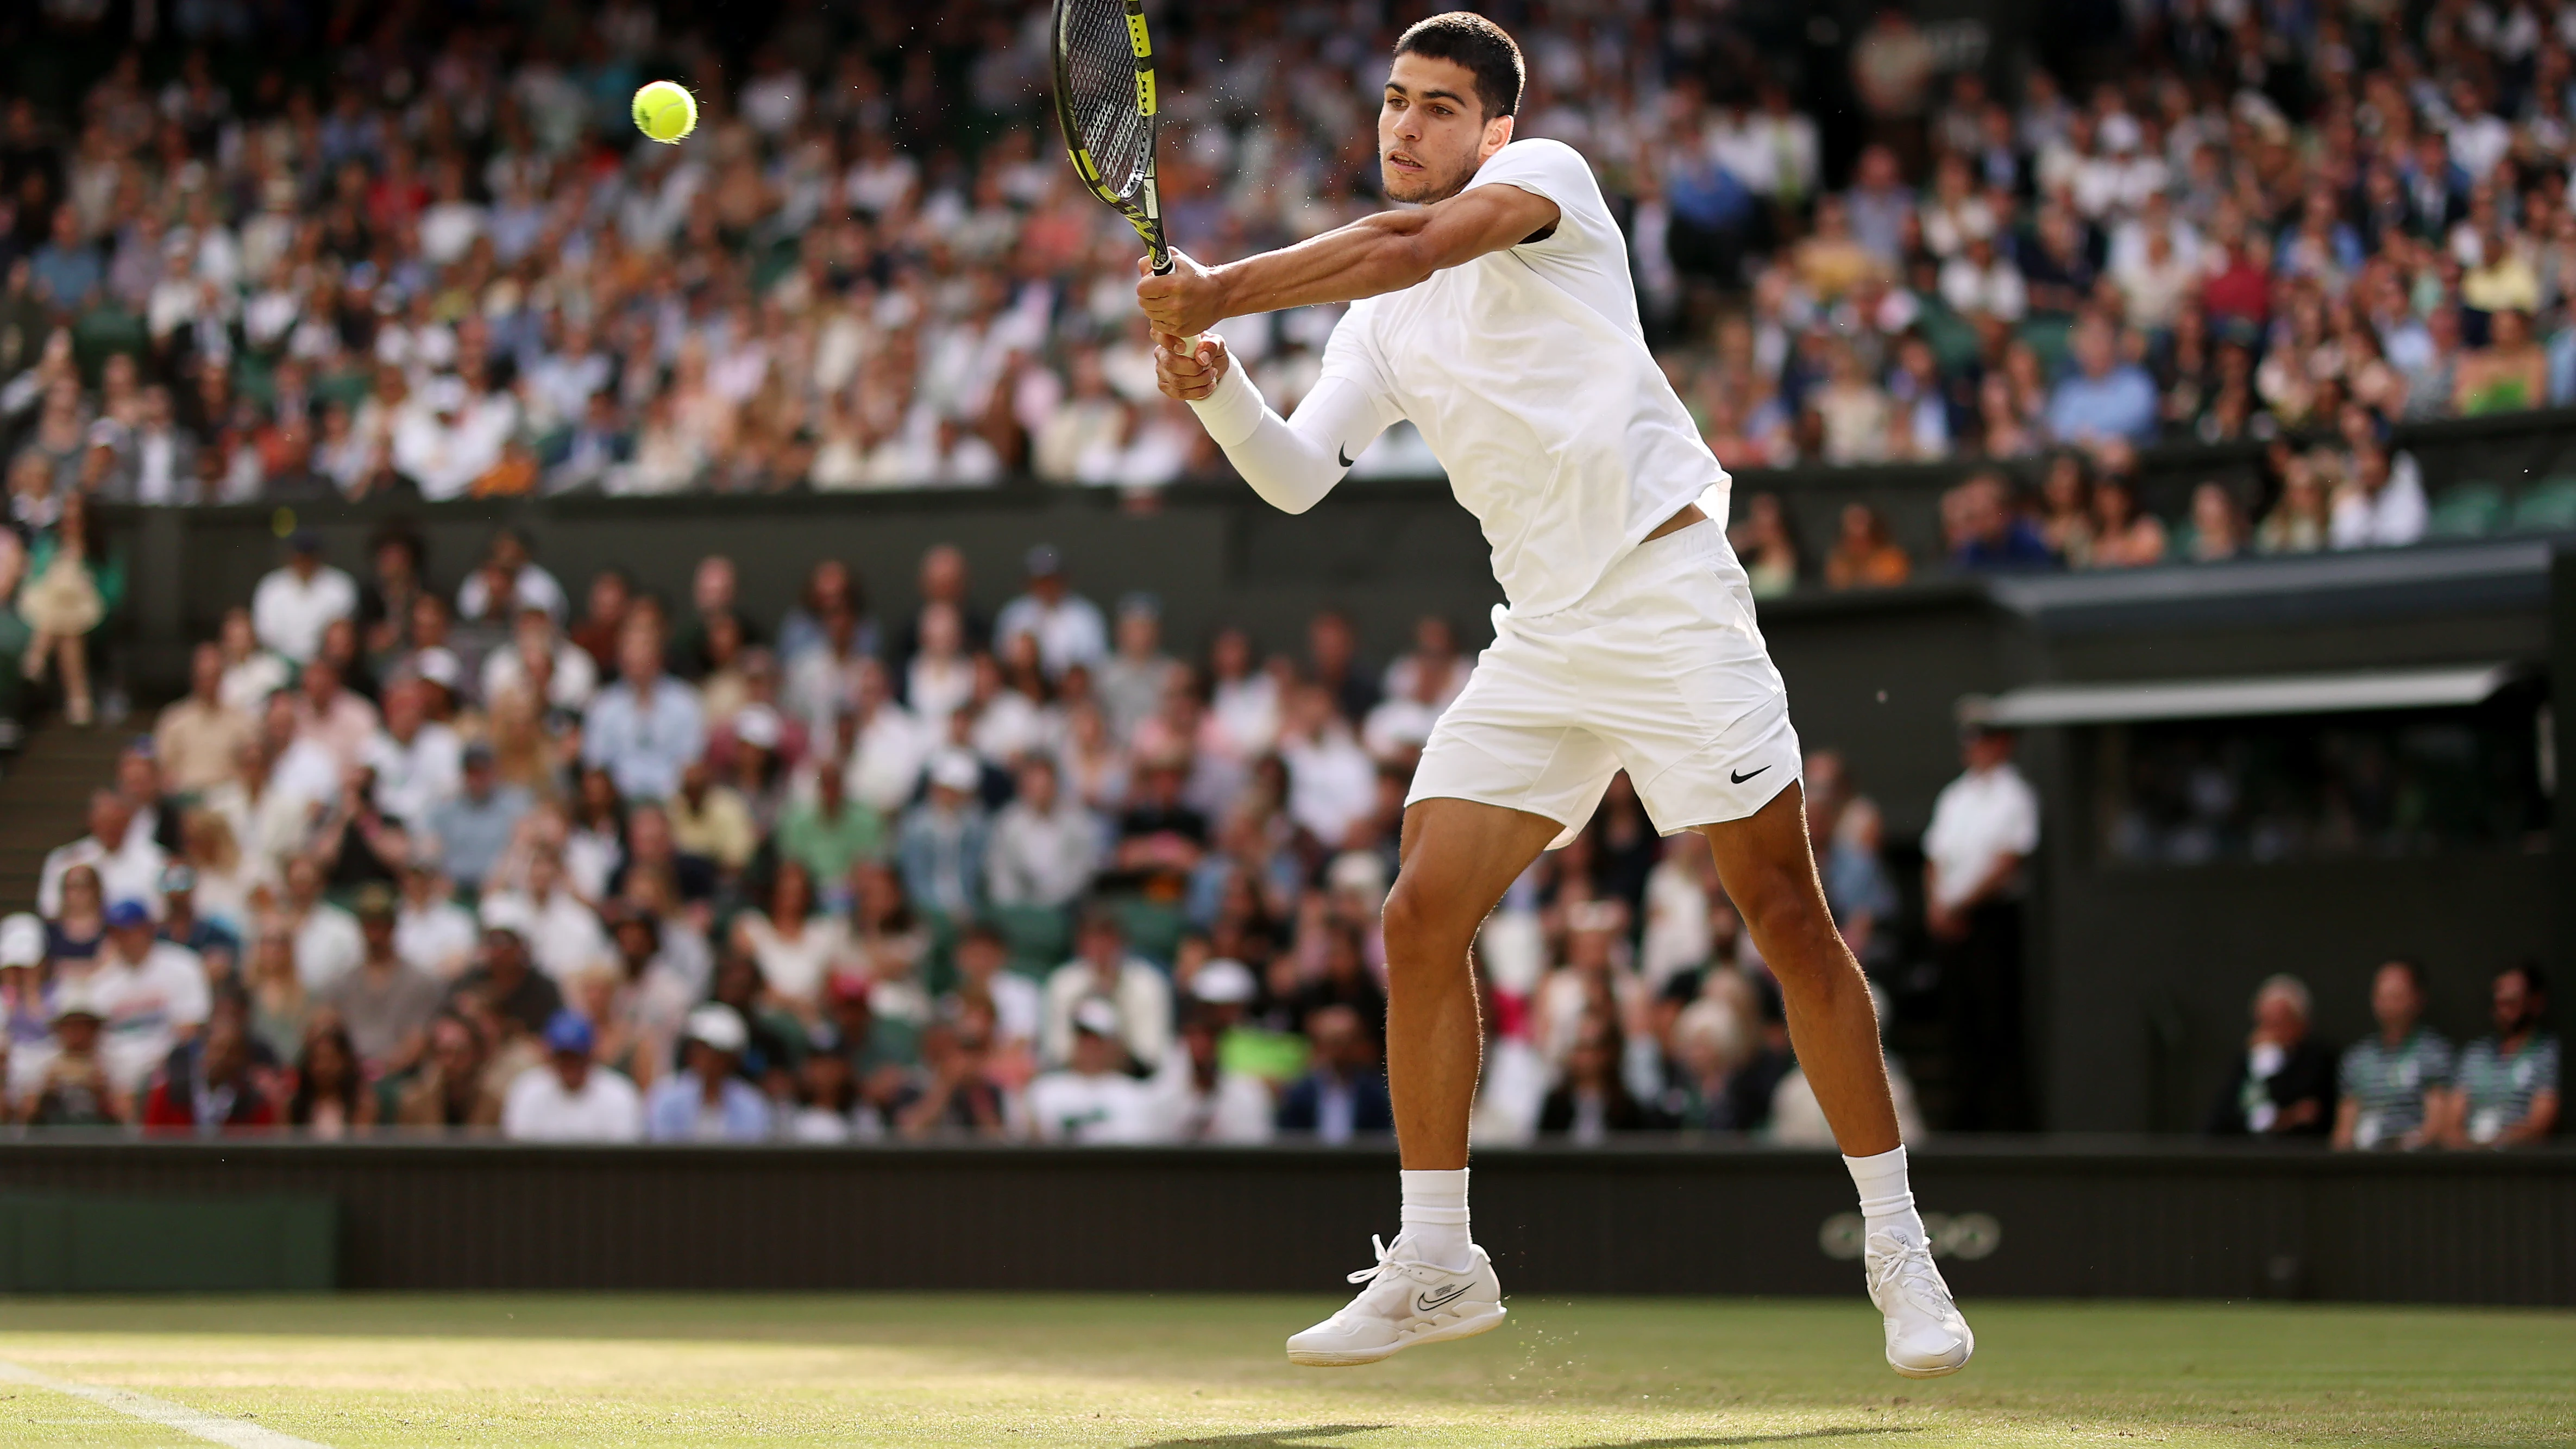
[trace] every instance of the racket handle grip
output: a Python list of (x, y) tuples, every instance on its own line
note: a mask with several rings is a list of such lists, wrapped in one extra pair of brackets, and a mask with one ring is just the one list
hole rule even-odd
[[(1153, 253), (1155, 260), (1152, 270), (1158, 276), (1170, 274), (1176, 266), (1168, 249)], [(1201, 335), (1191, 335), (1180, 339), (1183, 353), (1194, 355), (1201, 340)]]

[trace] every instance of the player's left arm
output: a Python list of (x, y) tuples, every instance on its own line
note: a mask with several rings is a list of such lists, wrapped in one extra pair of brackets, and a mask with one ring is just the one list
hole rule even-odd
[(1347, 302), (1411, 287), (1436, 272), (1533, 239), (1555, 228), (1562, 215), (1557, 202), (1515, 185), (1500, 181), (1472, 188), (1430, 206), (1375, 214), (1282, 249), (1209, 268), (1174, 250), (1175, 269), (1170, 274), (1140, 278), (1138, 300), (1157, 332), (1184, 337), (1201, 334), (1224, 319), (1316, 304)]

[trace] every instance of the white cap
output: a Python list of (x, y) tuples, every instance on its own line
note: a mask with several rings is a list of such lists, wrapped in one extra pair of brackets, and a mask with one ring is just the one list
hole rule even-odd
[(461, 690), (464, 677), (461, 662), (453, 652), (445, 647), (434, 646), (419, 651), (413, 656), (413, 671), (420, 679), (437, 684), (453, 693)]
[(975, 791), (981, 783), (981, 769), (974, 757), (964, 751), (952, 749), (943, 751), (933, 758), (929, 767), (929, 779), (935, 786), (967, 793)]
[(766, 704), (752, 703), (744, 706), (733, 715), (732, 731), (737, 741), (764, 750), (776, 750), (782, 737), (782, 723), (776, 711)]
[(1217, 958), (1203, 963), (1191, 980), (1191, 996), (1200, 1003), (1236, 1005), (1250, 1004), (1257, 994), (1257, 983), (1251, 970), (1242, 962), (1228, 958)]
[(104, 1022), (106, 1014), (101, 1008), (88, 980), (80, 977), (68, 977), (58, 982), (54, 991), (54, 1004), (48, 1020), (57, 1023), (72, 1015), (85, 1015)]
[(1118, 1039), (1120, 1022), (1117, 1010), (1109, 1001), (1099, 997), (1091, 997), (1079, 1002), (1072, 1015), (1072, 1023), (1077, 1030), (1112, 1039)]
[(525, 901), (513, 894), (498, 893), (482, 898), (478, 912), (481, 926), (487, 931), (499, 930), (511, 932), (524, 940), (530, 936), (536, 923), (532, 911)]
[(46, 956), (46, 938), (42, 921), (31, 913), (16, 913), (0, 921), (0, 967), (21, 966), (41, 966)]
[(1331, 861), (1327, 871), (1327, 884), (1331, 889), (1356, 891), (1383, 897), (1387, 890), (1386, 874), (1382, 859), (1375, 852), (1352, 850), (1342, 852)]
[(740, 1015), (732, 1006), (717, 1002), (710, 1002), (693, 1009), (686, 1021), (686, 1037), (728, 1054), (740, 1054), (748, 1044), (748, 1031)]

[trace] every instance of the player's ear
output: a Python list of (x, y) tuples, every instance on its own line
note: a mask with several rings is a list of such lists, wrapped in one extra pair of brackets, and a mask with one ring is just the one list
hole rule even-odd
[(1485, 130), (1480, 146), (1478, 159), (1480, 164), (1489, 159), (1511, 141), (1515, 126), (1515, 116), (1507, 114), (1492, 118), (1486, 123)]

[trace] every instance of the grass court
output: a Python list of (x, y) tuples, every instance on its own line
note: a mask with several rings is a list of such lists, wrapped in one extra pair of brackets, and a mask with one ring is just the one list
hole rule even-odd
[[(1513, 1321), (1479, 1340), (1423, 1349), (1370, 1369), (1295, 1370), (1281, 1357), (1281, 1339), (1338, 1305), (1339, 1298), (1028, 1295), (344, 1296), (291, 1299), (0, 1299), (0, 1388), (0, 1445), (446, 1445), (958, 1445), (1380, 1449), (1408, 1445), (1631, 1449), (1839, 1442), (1896, 1449), (1959, 1445), (2530, 1445), (2576, 1442), (2576, 1313), (2334, 1306), (1968, 1301), (1979, 1355), (1964, 1374), (1933, 1383), (1900, 1380), (1880, 1363), (1877, 1319), (1856, 1290), (1848, 1300), (1512, 1300)], [(62, 1387), (126, 1390), (201, 1416), (193, 1433)]]

